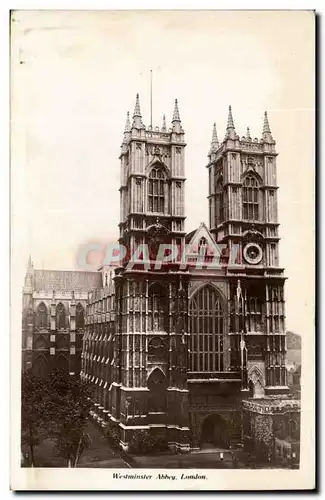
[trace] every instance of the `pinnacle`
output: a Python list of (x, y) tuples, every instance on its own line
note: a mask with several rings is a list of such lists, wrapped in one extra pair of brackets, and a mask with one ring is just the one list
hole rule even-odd
[(249, 140), (251, 140), (250, 129), (251, 128), (247, 127), (246, 135), (246, 139)]
[(126, 121), (125, 128), (124, 132), (129, 132), (131, 131), (130, 114), (128, 110), (127, 112), (127, 116)]
[(264, 115), (263, 131), (263, 135), (266, 134), (271, 134), (271, 132), (269, 124), (267, 112), (265, 110)]
[(175, 105), (173, 115), (172, 123), (175, 122), (180, 122), (181, 120), (180, 121), (180, 116), (178, 106), (178, 102), (176, 98), (175, 100)]
[(28, 264), (28, 270), (34, 269), (33, 268), (33, 263), (31, 257), (31, 255), (29, 255)]
[(228, 118), (227, 129), (234, 129), (235, 127), (234, 128), (234, 123), (232, 113), (232, 109), (230, 105), (229, 106)]
[(218, 138), (217, 136), (216, 123), (214, 123), (213, 128), (212, 138), (211, 143), (211, 149), (210, 151), (212, 152), (217, 150), (219, 146)]
[(165, 113), (163, 116), (163, 124), (161, 130), (162, 132), (166, 132), (167, 130), (166, 126), (166, 122)]
[(136, 96), (136, 100), (135, 107), (134, 111), (133, 118), (138, 117), (142, 118), (140, 108), (139, 95), (137, 92)]

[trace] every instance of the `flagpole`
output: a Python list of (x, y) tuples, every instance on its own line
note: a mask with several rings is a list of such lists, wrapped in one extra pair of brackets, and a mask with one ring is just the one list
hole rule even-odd
[(152, 70), (150, 70), (150, 125), (152, 128)]

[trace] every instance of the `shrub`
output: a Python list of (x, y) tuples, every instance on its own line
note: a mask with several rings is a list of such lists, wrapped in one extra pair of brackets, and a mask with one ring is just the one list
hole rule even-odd
[(115, 449), (118, 449), (120, 446), (120, 436), (119, 432), (117, 428), (111, 424), (108, 424), (105, 434), (110, 446)]
[(134, 434), (129, 444), (129, 451), (132, 453), (148, 453), (156, 451), (162, 451), (166, 450), (168, 445), (166, 439), (161, 437), (151, 435), (144, 431), (141, 431), (135, 434)]

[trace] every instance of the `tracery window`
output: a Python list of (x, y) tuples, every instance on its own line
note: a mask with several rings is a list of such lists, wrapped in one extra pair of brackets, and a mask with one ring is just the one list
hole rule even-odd
[(40, 355), (34, 361), (32, 367), (32, 371), (34, 376), (42, 378), (46, 378), (49, 372), (49, 364), (47, 360), (44, 356)]
[(65, 328), (66, 326), (66, 313), (64, 305), (61, 303), (60, 302), (57, 306), (56, 311), (56, 325), (57, 329)]
[(165, 197), (166, 175), (162, 168), (157, 166), (152, 169), (149, 176), (148, 191), (148, 211), (158, 213), (164, 213), (165, 209)]
[(42, 303), (44, 302), (40, 303), (37, 309), (36, 318), (36, 323), (39, 328), (47, 328), (48, 324), (47, 308), (46, 307), (44, 303)]
[(212, 286), (208, 285), (199, 290), (190, 301), (190, 331), (191, 335), (190, 344), (190, 370), (194, 372), (208, 372), (223, 371), (223, 345), (224, 323), (224, 313), (222, 303), (218, 293)]
[(161, 285), (157, 283), (151, 285), (149, 289), (148, 317), (148, 327), (149, 331), (165, 331), (167, 327), (168, 314), (167, 313), (167, 290)]
[(224, 221), (225, 217), (224, 202), (225, 202), (224, 197), (224, 190), (223, 179), (222, 175), (217, 179), (216, 186), (216, 225), (217, 225)]
[(79, 302), (76, 307), (76, 327), (77, 329), (81, 328), (80, 329), (84, 328), (84, 309), (83, 307)]
[(243, 220), (250, 220), (259, 221), (259, 186), (258, 182), (254, 176), (248, 175), (245, 179), (243, 185), (243, 195), (242, 193), (243, 201)]

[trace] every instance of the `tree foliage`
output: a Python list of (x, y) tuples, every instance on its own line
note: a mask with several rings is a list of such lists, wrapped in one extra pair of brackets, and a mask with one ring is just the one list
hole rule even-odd
[(91, 401), (91, 391), (88, 385), (77, 376), (73, 376), (63, 371), (56, 370), (46, 379), (37, 378), (29, 372), (22, 375), (22, 437), (23, 443), (29, 446), (33, 464), (35, 465), (34, 454), (34, 449), (43, 439), (50, 438), (54, 440), (57, 454), (75, 466), (83, 451), (90, 445), (90, 437), (86, 430)]
[(21, 390), (22, 390), (21, 405), (21, 436), (22, 444), (29, 448), (30, 459), (30, 463), (35, 465), (35, 461), (34, 452), (35, 448), (41, 441), (47, 437), (48, 431), (48, 424), (49, 416), (47, 402), (48, 398), (47, 381), (43, 379), (36, 377), (30, 372), (22, 373)]

